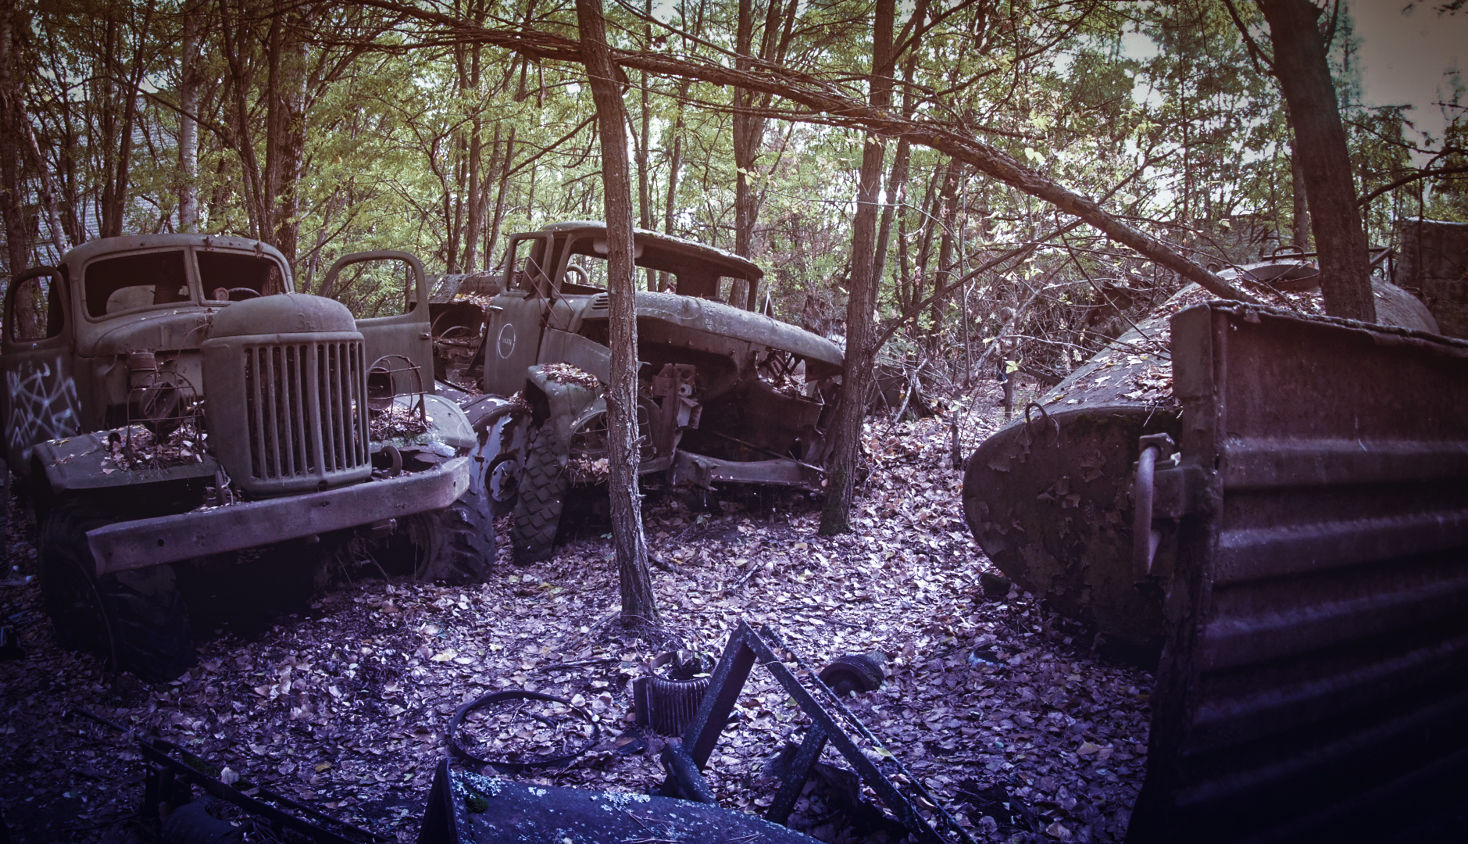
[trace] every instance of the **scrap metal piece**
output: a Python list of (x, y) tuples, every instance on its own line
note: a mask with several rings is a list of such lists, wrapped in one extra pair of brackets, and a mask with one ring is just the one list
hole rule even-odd
[(1157, 678), (1146, 778), (1131, 820), (1129, 841), (1407, 841), (1456, 839), (1468, 819), (1460, 790), (1468, 770), (1468, 522), (1468, 344), (1432, 334), (1218, 303), (1182, 311), (1172, 323), (1176, 392), (1183, 405), (1179, 466), (1163, 474), (1191, 472), (1193, 505), (1178, 518), (1178, 552), (1166, 609), (1169, 632)]
[(688, 654), (684, 652), (669, 652), (660, 655), (652, 662), (650, 675), (637, 678), (634, 682), (634, 707), (638, 724), (648, 726), (661, 735), (673, 736), (682, 733), (691, 722), (710, 684), (709, 671), (713, 665), (712, 657), (704, 654)]
[[(316, 809), (243, 780), (227, 784), (217, 776), (221, 768), (165, 740), (137, 738), (138, 748), (149, 767), (147, 790), (151, 809), (156, 809), (156, 802), (189, 786), (196, 786), (214, 797), (236, 805), (278, 832), (288, 830), (316, 844), (386, 844), (388, 839), (336, 819)], [(89, 713), (81, 712), (99, 722), (116, 726)]]
[(662, 760), (668, 775), (658, 793), (703, 802), (716, 802), (702, 774), (755, 662), (765, 667), (813, 722), (765, 817), (783, 824), (821, 752), (828, 744), (837, 751), (909, 832), (922, 842), (972, 841), (971, 837), (865, 725), (843, 705), (837, 694), (814, 678), (814, 672), (766, 625), (757, 632), (742, 620), (732, 634), (712, 677), (710, 687), (680, 744), (665, 746)]
[(417, 844), (490, 844), (494, 842), (556, 842), (560, 844), (649, 844), (653, 842), (697, 842), (701, 844), (815, 844), (815, 839), (760, 818), (706, 804), (643, 794), (603, 792), (573, 788), (519, 783), (450, 769), (448, 760), (441, 760), (436, 770)]

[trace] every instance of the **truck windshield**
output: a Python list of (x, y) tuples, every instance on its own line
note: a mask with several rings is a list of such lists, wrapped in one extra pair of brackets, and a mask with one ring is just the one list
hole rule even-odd
[(86, 313), (94, 318), (134, 309), (185, 301), (190, 299), (184, 250), (147, 252), (100, 259), (87, 265), (83, 285)]
[(210, 251), (196, 253), (200, 277), (206, 299), (222, 301), (236, 301), (261, 295), (270, 295), (286, 292), (280, 265), (266, 257), (239, 253)]

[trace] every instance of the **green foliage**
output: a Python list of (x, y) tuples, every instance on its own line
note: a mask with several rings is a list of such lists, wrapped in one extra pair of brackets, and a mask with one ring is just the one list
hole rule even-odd
[[(583, 69), (573, 63), (539, 62), (465, 36), (480, 27), (513, 34), (522, 28), (574, 38), (573, 7), (535, 2), (423, 4), (418, 15), (315, 2), (288, 6), (307, 23), (278, 40), (269, 14), (242, 15), (238, 0), (177, 0), (157, 6), (65, 0), (22, 4), (22, 105), (34, 130), (42, 161), (25, 163), (31, 200), (38, 200), (40, 169), (51, 175), (65, 242), (96, 236), (127, 148), (123, 230), (146, 232), (175, 228), (183, 179), (178, 158), (185, 5), (201, 16), (198, 177), (203, 231), (277, 236), (265, 214), (281, 198), (261, 182), (271, 153), (270, 61), (298, 42), (302, 84), (288, 93), (300, 107), (301, 167), (281, 188), (294, 190), (298, 280), (313, 290), (334, 258), (358, 249), (403, 248), (422, 255), (431, 273), (494, 266), (509, 234), (561, 218), (601, 215), (599, 163)], [(897, 110), (971, 134), (1203, 260), (1247, 260), (1291, 237), (1292, 193), (1288, 131), (1276, 83), (1257, 66), (1226, 7), (1215, 0), (1131, 4), (1002, 0), (993, 3), (933, 4), (898, 62)], [(927, 360), (929, 375), (962, 379), (1007, 360), (1059, 374), (1168, 292), (1176, 281), (1082, 228), (1054, 235), (1072, 220), (1026, 195), (964, 170), (951, 176), (947, 158), (916, 145), (907, 150), (906, 183), (887, 192), (891, 216), (878, 309), (908, 358)], [(857, 173), (866, 136), (773, 98), (757, 157), (745, 173), (759, 206), (751, 256), (767, 268), (776, 314), (823, 332), (840, 333)], [(734, 247), (733, 92), (726, 87), (633, 71), (626, 90), (649, 220), (677, 235), (728, 248)], [(614, 47), (732, 67), (738, 3), (678, 0), (643, 18), (638, 3), (609, 5), (609, 35)], [(862, 101), (871, 57), (870, 4), (815, 0), (802, 4), (789, 32), (788, 69)], [(1407, 146), (1405, 114), (1349, 110), (1353, 159), (1363, 193), (1405, 178), (1421, 163)], [(1468, 177), (1458, 172), (1389, 191), (1366, 208), (1372, 234), (1379, 242), (1400, 214), (1468, 219)], [(1432, 167), (1468, 167), (1464, 112), (1455, 96), (1456, 119), (1433, 151)], [(1343, 102), (1355, 102), (1351, 33), (1345, 27), (1335, 45)], [(1234, 3), (1256, 40), (1263, 30), (1252, 3)], [(756, 41), (764, 35), (766, 3), (755, 3)], [(437, 16), (458, 8), (465, 25), (450, 28)], [(885, 142), (889, 178), (900, 144)], [(978, 267), (1029, 246), (982, 273)]]

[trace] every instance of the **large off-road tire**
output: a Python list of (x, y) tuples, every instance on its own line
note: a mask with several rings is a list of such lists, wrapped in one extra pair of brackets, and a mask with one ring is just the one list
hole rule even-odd
[(193, 665), (195, 660), (187, 612), (171, 566), (155, 566), (96, 577), (94, 559), (84, 533), (109, 521), (80, 502), (59, 504), (44, 520), (39, 543), (40, 581), (44, 604), (55, 625), (58, 639), (65, 647), (99, 653), (117, 670), (127, 670), (151, 682), (173, 679)]
[(546, 422), (535, 432), (526, 453), (517, 487), (511, 535), (516, 561), (520, 563), (536, 562), (550, 556), (559, 527), (569, 483), (566, 470), (569, 442), (564, 433), (557, 430), (553, 422)]
[(415, 518), (409, 527), (409, 538), (415, 550), (414, 575), (417, 579), (459, 584), (484, 582), (492, 570), (495, 556), (495, 541), (493, 523), (488, 500), (482, 488), (473, 485), (449, 507)]

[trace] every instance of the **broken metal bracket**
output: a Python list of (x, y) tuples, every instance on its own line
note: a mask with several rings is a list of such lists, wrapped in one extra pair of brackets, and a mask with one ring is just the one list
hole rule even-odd
[(658, 794), (715, 803), (715, 798), (701, 774), (755, 663), (765, 666), (812, 722), (787, 776), (783, 780), (765, 818), (782, 824), (788, 817), (810, 771), (827, 744), (838, 752), (902, 825), (922, 842), (972, 841), (971, 837), (916, 779), (789, 647), (764, 625), (757, 632), (742, 620), (733, 632), (711, 679), (709, 688), (680, 745), (665, 747), (662, 759), (668, 774)]
[(1175, 523), (1188, 516), (1211, 512), (1212, 506), (1205, 497), (1210, 473), (1196, 463), (1182, 459), (1171, 437), (1165, 433), (1140, 437), (1138, 459), (1135, 465), (1133, 496), (1133, 576), (1139, 582), (1155, 577), (1170, 577), (1171, 571), (1159, 569), (1157, 552), (1161, 539), (1160, 523)]

